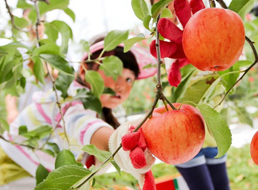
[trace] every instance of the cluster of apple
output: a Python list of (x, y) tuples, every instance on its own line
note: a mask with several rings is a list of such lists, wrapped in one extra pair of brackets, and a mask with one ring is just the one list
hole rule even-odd
[[(175, 60), (168, 73), (168, 79), (170, 84), (177, 87), (181, 81), (180, 68), (188, 64), (191, 64), (201, 71), (222, 71), (230, 68), (239, 58), (242, 52), (245, 41), (245, 31), (243, 22), (240, 16), (231, 10), (219, 8), (205, 8), (202, 0), (173, 0), (175, 13), (182, 26), (183, 30), (167, 18), (161, 18), (158, 23), (157, 28), (158, 32), (165, 38), (159, 41), (160, 47), (160, 54), (161, 58), (171, 58)], [(166, 163), (171, 164), (179, 164), (187, 161), (194, 157), (200, 150), (203, 144), (205, 135), (205, 125), (202, 116), (198, 110), (192, 106), (185, 104), (173, 104), (178, 109), (174, 110), (170, 108), (168, 110), (164, 107), (155, 109), (152, 117), (145, 122), (142, 127), (142, 131), (148, 147), (152, 154)], [(154, 39), (150, 45), (150, 51), (153, 56), (157, 58), (156, 43)], [(258, 161), (258, 154), (256, 150), (255, 156)], [(258, 144), (258, 138), (254, 143)]]

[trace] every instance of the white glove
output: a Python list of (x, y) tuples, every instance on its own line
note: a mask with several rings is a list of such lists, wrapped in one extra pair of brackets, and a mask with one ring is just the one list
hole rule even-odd
[(143, 136), (140, 128), (137, 132), (133, 132), (134, 128), (143, 120), (134, 120), (136, 121), (131, 121), (124, 124), (119, 127), (111, 136), (109, 140), (109, 148), (112, 153), (116, 151), (122, 142), (122, 147), (117, 153), (114, 158), (116, 162), (124, 171), (133, 175), (138, 181), (141, 189), (146, 190), (155, 190), (156, 188), (153, 175), (150, 170), (155, 161), (155, 159), (148, 149)]

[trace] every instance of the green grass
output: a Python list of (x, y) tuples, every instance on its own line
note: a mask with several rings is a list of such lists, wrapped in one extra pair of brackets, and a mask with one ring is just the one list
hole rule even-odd
[[(245, 146), (241, 148), (237, 148), (231, 147), (228, 153), (227, 166), (228, 170), (228, 174), (230, 181), (230, 186), (232, 190), (258, 190), (258, 166), (254, 164), (251, 158), (249, 145), (245, 145)], [(94, 189), (109, 189), (111, 190), (113, 185), (117, 185), (128, 186), (137, 189), (136, 184), (138, 183), (131, 175), (121, 171), (121, 176), (116, 172), (113, 173), (96, 176), (96, 181)], [(163, 163), (158, 163), (160, 164), (156, 164), (152, 167), (152, 171), (155, 178), (176, 174), (178, 173), (177, 169), (174, 166)]]
[(232, 190), (257, 190), (258, 188), (258, 166), (254, 164), (254, 163), (251, 158), (250, 153), (250, 148), (249, 143), (242, 148), (231, 148), (228, 153), (228, 158), (227, 162), (228, 174), (230, 181), (230, 185)]

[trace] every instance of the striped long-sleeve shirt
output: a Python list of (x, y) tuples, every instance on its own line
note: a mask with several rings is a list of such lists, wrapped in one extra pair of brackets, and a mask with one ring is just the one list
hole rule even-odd
[[(28, 106), (22, 111), (14, 122), (10, 126), (10, 131), (3, 134), (5, 138), (15, 142), (22, 143), (26, 138), (19, 135), (19, 127), (24, 125), (27, 126), (28, 131), (33, 130), (40, 126), (48, 125), (55, 129), (49, 141), (57, 143), (61, 151), (68, 148), (68, 144), (64, 133), (63, 122), (60, 121), (61, 117), (57, 106), (55, 93), (51, 90), (47, 92), (35, 92), (33, 96), (33, 103)], [(69, 139), (69, 145), (76, 159), (77, 159), (83, 155), (82, 147), (89, 144), (92, 136), (96, 130), (102, 127), (108, 127), (112, 128), (109, 124), (98, 118), (96, 112), (91, 110), (85, 110), (81, 102), (76, 100), (72, 102), (70, 97), (70, 100), (62, 101), (62, 110), (64, 117), (66, 132)], [(0, 145), (8, 156), (32, 175), (35, 176), (36, 170), (40, 163), (50, 171), (54, 169), (55, 158), (43, 151), (36, 150), (34, 151), (25, 147), (17, 145), (13, 145), (0, 139)], [(77, 90), (85, 87), (80, 85), (75, 81), (73, 81), (68, 90), (68, 94), (72, 97), (75, 95)], [(40, 140), (39, 144), (43, 145), (46, 139), (47, 138)], [(85, 159), (90, 155), (84, 154)]]

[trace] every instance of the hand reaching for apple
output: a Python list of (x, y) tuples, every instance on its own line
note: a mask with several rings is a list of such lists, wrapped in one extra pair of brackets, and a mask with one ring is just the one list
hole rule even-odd
[(152, 176), (151, 168), (155, 161), (155, 159), (152, 155), (148, 149), (146, 144), (142, 133), (140, 128), (137, 132), (133, 132), (136, 125), (141, 121), (139, 120), (127, 123), (120, 126), (111, 136), (109, 142), (109, 148), (112, 153), (116, 151), (117, 147), (122, 143), (122, 147), (114, 157), (116, 162), (124, 171), (129, 173), (133, 175), (137, 179), (142, 190), (155, 190), (156, 188), (153, 175)]

